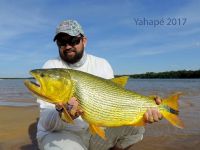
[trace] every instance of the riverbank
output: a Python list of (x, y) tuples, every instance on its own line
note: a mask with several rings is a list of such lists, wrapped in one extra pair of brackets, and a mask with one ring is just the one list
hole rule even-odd
[(37, 106), (19, 107), (14, 107), (0, 106), (0, 133), (0, 150), (36, 150), (36, 144), (37, 144), (35, 139), (36, 129), (36, 125), (37, 119), (39, 115), (39, 110)]

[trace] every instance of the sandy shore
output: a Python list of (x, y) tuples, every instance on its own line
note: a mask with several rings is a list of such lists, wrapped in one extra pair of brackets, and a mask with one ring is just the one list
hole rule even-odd
[[(0, 150), (37, 150), (37, 143), (35, 138), (36, 134), (36, 124), (39, 114), (39, 110), (37, 106), (21, 107), (6, 107), (0, 106)], [(151, 136), (156, 131), (160, 131), (165, 129), (171, 125), (167, 124), (166, 127), (162, 122), (157, 124), (149, 125), (146, 128), (147, 132), (146, 132), (142, 141), (129, 148), (129, 150), (153, 150), (157, 149), (162, 150), (183, 150), (181, 149), (190, 150), (195, 150), (199, 149), (200, 145), (200, 134), (194, 134), (170, 135), (174, 130), (168, 130), (164, 131), (164, 134)], [(169, 133), (166, 136), (165, 133)]]
[(6, 107), (0, 106), (0, 150), (35, 150), (36, 148), (35, 144), (37, 144), (35, 139), (36, 129), (36, 125), (37, 119), (39, 115), (39, 110), (37, 106), (21, 107)]

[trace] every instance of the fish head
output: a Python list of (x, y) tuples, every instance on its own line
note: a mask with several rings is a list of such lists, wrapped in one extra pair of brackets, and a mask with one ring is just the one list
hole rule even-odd
[(30, 91), (38, 97), (48, 102), (56, 104), (57, 103), (65, 103), (72, 97), (73, 91), (73, 83), (71, 79), (69, 71), (66, 69), (36, 69), (29, 72), (35, 78), (36, 82), (34, 82), (30, 80), (25, 80), (24, 84)]

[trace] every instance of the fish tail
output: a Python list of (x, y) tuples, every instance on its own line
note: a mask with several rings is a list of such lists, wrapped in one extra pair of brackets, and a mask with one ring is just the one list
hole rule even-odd
[(160, 110), (161, 113), (170, 123), (179, 128), (184, 128), (184, 125), (180, 118), (178, 117), (179, 111), (178, 101), (181, 94), (182, 93), (177, 93), (171, 96), (166, 99), (164, 99), (161, 106), (159, 106), (163, 109)]

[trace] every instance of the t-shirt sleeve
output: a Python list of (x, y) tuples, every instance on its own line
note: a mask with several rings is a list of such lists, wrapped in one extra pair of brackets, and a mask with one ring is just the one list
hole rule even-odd
[(114, 77), (114, 75), (113, 70), (111, 66), (107, 60), (103, 59), (103, 61), (102, 66), (103, 64), (102, 68), (104, 73), (104, 78), (109, 79), (115, 78)]
[(42, 67), (43, 69), (52, 68), (56, 68), (56, 65), (53, 60), (48, 60), (47, 63), (46, 61)]

